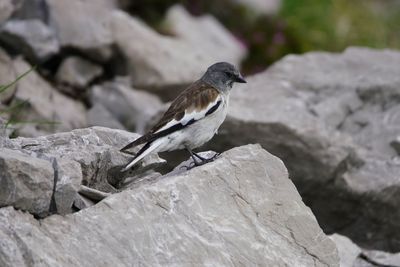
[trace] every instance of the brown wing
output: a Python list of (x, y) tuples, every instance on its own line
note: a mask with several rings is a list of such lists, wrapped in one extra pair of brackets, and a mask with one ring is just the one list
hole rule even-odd
[[(184, 115), (193, 111), (200, 111), (204, 109), (218, 98), (219, 94), (218, 90), (206, 83), (200, 80), (198, 80), (186, 89), (173, 101), (168, 109), (156, 125), (147, 133), (121, 149), (121, 151), (152, 141), (159, 137), (180, 129), (187, 125), (174, 125), (176, 128), (167, 129), (162, 131), (158, 131), (174, 119), (179, 122), (184, 116)], [(211, 111), (214, 111), (220, 105), (219, 104)]]

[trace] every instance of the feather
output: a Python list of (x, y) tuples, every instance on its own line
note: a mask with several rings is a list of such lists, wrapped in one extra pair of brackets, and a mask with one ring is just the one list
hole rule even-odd
[(193, 84), (179, 95), (174, 101), (157, 124), (146, 134), (123, 147), (120, 151), (124, 151), (129, 149), (155, 140), (185, 127), (211, 114), (217, 110), (221, 102), (221, 97), (219, 91), (203, 81), (199, 80)]

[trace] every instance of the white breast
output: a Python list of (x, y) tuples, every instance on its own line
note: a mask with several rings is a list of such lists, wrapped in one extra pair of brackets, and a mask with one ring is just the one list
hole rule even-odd
[(158, 150), (159, 152), (176, 150), (179, 149), (183, 149), (186, 147), (193, 149), (198, 147), (209, 141), (215, 134), (220, 126), (226, 118), (228, 107), (228, 97), (223, 97), (222, 102), (218, 109), (213, 113), (198, 121), (180, 131), (175, 132), (163, 138), (166, 139), (163, 146)]

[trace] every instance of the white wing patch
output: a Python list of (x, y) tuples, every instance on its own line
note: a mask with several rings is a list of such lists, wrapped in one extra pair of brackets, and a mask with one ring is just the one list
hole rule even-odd
[(192, 119), (196, 121), (201, 119), (205, 117), (207, 112), (215, 105), (216, 105), (218, 101), (221, 101), (221, 96), (218, 96), (215, 101), (211, 102), (206, 108), (200, 111), (195, 110), (189, 113), (185, 113), (181, 120), (178, 121), (174, 119), (169, 122), (154, 133), (157, 133), (164, 130), (174, 126), (174, 125), (179, 124), (186, 125), (189, 121), (193, 120)]

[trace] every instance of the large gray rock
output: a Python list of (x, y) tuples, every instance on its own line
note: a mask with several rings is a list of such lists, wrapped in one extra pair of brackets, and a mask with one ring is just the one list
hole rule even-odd
[(400, 267), (400, 253), (393, 254), (382, 251), (368, 250), (362, 249), (355, 244), (348, 238), (337, 234), (334, 234), (329, 237), (335, 242), (338, 249), (340, 260), (340, 267), (366, 267), (381, 266)]
[(166, 99), (170, 99), (176, 96), (181, 89), (200, 77), (211, 64), (215, 62), (215, 58), (210, 54), (206, 53), (189, 42), (173, 37), (160, 35), (140, 20), (122, 11), (113, 11), (111, 26), (114, 41), (126, 60), (127, 64), (133, 84), (137, 88), (151, 90), (161, 95)]
[(165, 22), (169, 32), (180, 39), (189, 42), (193, 48), (196, 48), (202, 51), (206, 54), (212, 56), (215, 62), (222, 61), (230, 62), (233, 64), (239, 65), (242, 59), (245, 57), (247, 52), (245, 47), (213, 17), (209, 15), (204, 15), (200, 17), (195, 17), (185, 10), (184, 6), (178, 5), (173, 5), (167, 12)]
[(400, 130), (399, 118), (400, 88), (400, 53), (388, 50), (381, 51), (351, 47), (342, 54), (320, 53), (311, 53), (301, 56), (288, 56), (263, 73), (250, 78), (247, 85), (235, 87), (232, 92), (228, 117), (210, 147), (220, 151), (227, 148), (253, 142), (258, 142), (274, 154), (279, 156), (287, 165), (292, 178), (306, 203), (312, 208), (324, 230), (329, 233), (338, 232), (349, 236), (357, 243), (370, 248), (398, 251), (400, 247), (400, 219), (399, 192), (400, 163), (397, 152), (393, 147), (393, 142), (397, 137)]
[(22, 150), (16, 150), (3, 148), (0, 152), (0, 207), (10, 206), (27, 211), (40, 217), (56, 212), (61, 214), (70, 213), (72, 205), (82, 180), (82, 174), (80, 169), (80, 165), (75, 162), (64, 159), (59, 160), (47, 157), (39, 153), (33, 156)]
[(41, 265), (72, 266), (132, 266), (186, 266), (190, 265), (231, 266), (339, 266), (339, 260), (335, 244), (323, 234), (311, 212), (303, 203), (293, 184), (288, 178), (288, 173), (281, 161), (255, 144), (230, 150), (215, 162), (190, 170), (168, 175), (142, 184), (138, 187), (109, 197), (95, 206), (77, 213), (63, 217), (55, 215), (38, 222), (31, 215), (9, 208), (0, 209), (0, 266), (37, 266)]
[[(28, 105), (25, 105), (19, 113), (18, 120), (27, 122), (22, 124), (18, 125), (18, 131), (21, 136), (37, 136), (49, 133), (69, 130), (86, 126), (86, 111), (83, 104), (68, 97), (60, 93), (55, 89), (35, 71), (31, 71), (28, 75), (19, 80), (17, 90), (15, 94), (14, 101), (27, 101)], [(20, 58), (14, 61), (15, 70), (19, 75), (32, 68), (31, 66)]]
[(37, 61), (41, 62), (58, 53), (60, 48), (59, 43), (53, 30), (38, 19), (33, 19), (31, 20), (8, 20), (0, 29), (0, 40), (7, 44), (26, 56), (28, 58), (33, 61)]
[(92, 103), (102, 104), (112, 115), (128, 129), (138, 133), (145, 133), (145, 127), (149, 120), (163, 107), (160, 99), (156, 96), (146, 92), (136, 90), (121, 82), (117, 81), (108, 82), (101, 85), (97, 85), (91, 88), (90, 94)]
[(133, 168), (130, 172), (124, 173), (120, 173), (120, 169), (128, 163), (132, 156), (119, 152), (119, 149), (140, 136), (138, 134), (117, 130), (100, 127), (93, 127), (91, 128), (79, 129), (67, 132), (33, 138), (26, 138), (20, 137), (12, 140), (12, 149), (22, 150), (30, 155), (40, 155), (47, 158), (66, 159), (79, 163), (82, 171), (83, 184), (103, 191), (112, 192), (118, 191), (119, 183), (122, 183), (126, 177), (140, 176), (149, 169), (157, 167), (163, 162), (157, 155), (150, 156), (143, 161), (141, 167)]
[(115, 1), (111, 0), (84, 1), (76, 0), (62, 1), (56, 0), (46, 0), (49, 8), (50, 24), (58, 35), (59, 41), (62, 47), (73, 48), (85, 53), (90, 56), (95, 60), (102, 61), (109, 59), (112, 54), (112, 35), (110, 31), (109, 24), (110, 13), (116, 6)]
[(86, 89), (90, 82), (92, 81), (103, 73), (102, 67), (93, 63), (89, 61), (76, 56), (72, 56), (65, 59), (61, 64), (57, 72), (55, 77), (58, 82), (81, 90)]

